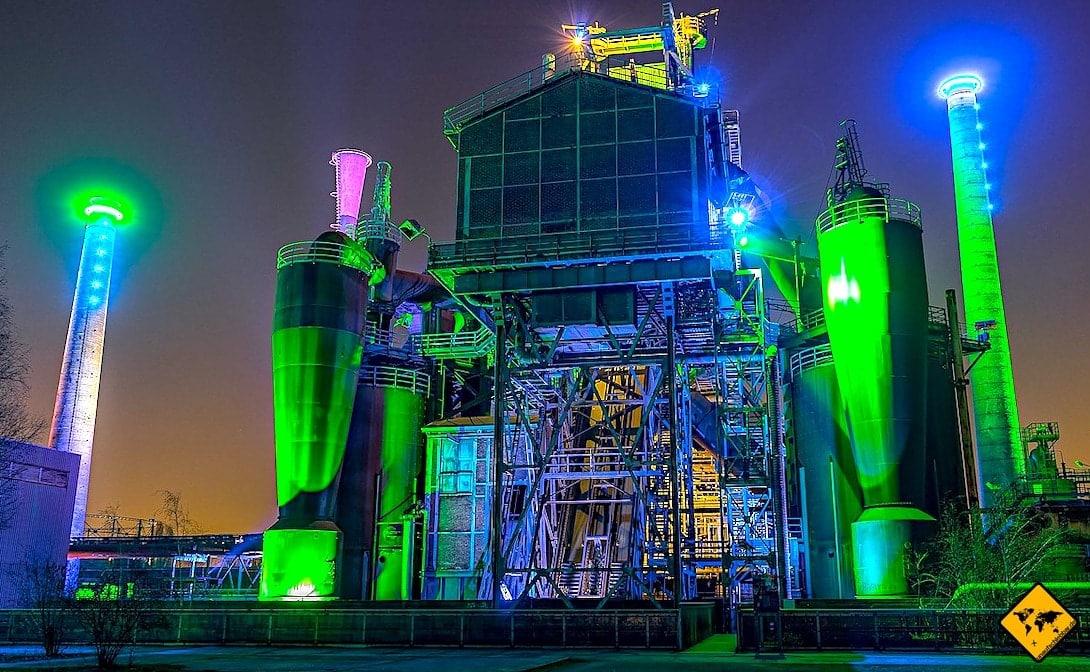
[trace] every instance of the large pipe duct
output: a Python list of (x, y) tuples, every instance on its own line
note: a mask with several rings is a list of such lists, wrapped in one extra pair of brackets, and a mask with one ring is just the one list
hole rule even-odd
[(390, 220), (391, 164), (380, 161), (377, 165), (377, 173), (370, 215), (361, 220), (356, 231), (356, 238), (381, 265), (382, 269), (371, 279), (375, 287), (373, 294), (373, 309), (381, 311), (388, 317), (396, 307), (393, 303), (394, 277), (396, 272), (398, 255), (402, 238), (401, 230)]

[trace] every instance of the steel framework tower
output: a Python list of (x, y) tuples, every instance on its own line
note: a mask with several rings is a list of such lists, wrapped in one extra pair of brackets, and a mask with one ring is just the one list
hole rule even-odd
[(980, 491), (983, 507), (991, 505), (1000, 489), (1005, 488), (1026, 471), (1021, 448), (1015, 390), (992, 220), (989, 193), (978, 112), (977, 93), (984, 83), (977, 75), (961, 74), (947, 78), (940, 85), (937, 93), (947, 101), (949, 117), (965, 315), (967, 324), (990, 329), (991, 352), (977, 363), (972, 374), (973, 409), (976, 428)]
[(117, 225), (124, 217), (117, 203), (96, 196), (84, 210), (88, 222), (78, 271), (72, 311), (48, 444), (58, 451), (77, 453), (81, 456), (71, 531), (73, 537), (82, 536), (84, 529), (96, 414), (104, 344), (105, 329)]

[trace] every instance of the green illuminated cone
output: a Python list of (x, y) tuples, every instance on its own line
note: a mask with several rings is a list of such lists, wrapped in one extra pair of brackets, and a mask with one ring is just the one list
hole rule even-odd
[(342, 538), (334, 522), (339, 480), (359, 374), (366, 305), (370, 256), (356, 243), (340, 232), (327, 232), (315, 241), (288, 245), (279, 252), (276, 303), (273, 330), (273, 387), (279, 520), (265, 535), (260, 599), (324, 599), (336, 596), (337, 578), (336, 560)]
[(908, 592), (903, 569), (903, 544), (911, 538), (911, 521), (931, 519), (915, 507), (922, 501), (926, 420), (927, 294), (918, 206), (904, 201), (887, 199), (874, 188), (860, 186), (842, 203), (833, 206), (818, 220), (818, 242), (824, 287), (825, 313), (837, 380), (848, 416), (853, 456), (865, 509), (851, 529), (856, 592), (859, 597), (892, 597)]

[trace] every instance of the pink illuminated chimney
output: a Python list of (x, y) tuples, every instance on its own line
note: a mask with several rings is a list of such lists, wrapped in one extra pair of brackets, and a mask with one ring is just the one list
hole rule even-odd
[(336, 190), (330, 194), (336, 199), (336, 221), (332, 224), (332, 228), (342, 232), (355, 240), (356, 229), (367, 171), (372, 162), (371, 157), (363, 151), (348, 148), (334, 151), (330, 163), (335, 167), (336, 179)]

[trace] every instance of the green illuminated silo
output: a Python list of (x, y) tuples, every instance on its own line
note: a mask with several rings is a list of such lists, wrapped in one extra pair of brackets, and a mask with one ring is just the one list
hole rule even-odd
[(337, 230), (323, 234), (316, 240), (290, 244), (279, 250), (276, 301), (272, 339), (273, 384), (277, 488), (279, 519), (265, 534), (260, 599), (327, 599), (335, 597), (338, 578), (337, 561), (342, 535), (334, 522), (339, 481), (359, 374), (371, 258), (364, 248)]
[(857, 597), (894, 597), (908, 592), (903, 569), (904, 546), (911, 538), (911, 522), (931, 518), (917, 508), (922, 503), (926, 430), (927, 299), (919, 209), (914, 203), (887, 198), (874, 188), (858, 184), (843, 202), (831, 206), (817, 221), (818, 243), (824, 288), (824, 306), (837, 381), (847, 414), (854, 461), (864, 508), (852, 527), (854, 577)]
[(947, 101), (950, 129), (964, 303), (966, 323), (971, 326), (981, 322), (995, 321), (989, 333), (991, 348), (972, 368), (971, 383), (978, 461), (979, 489), (984, 507), (990, 506), (998, 492), (1026, 471), (1019, 436), (1019, 425), (1007, 327), (1001, 288), (986, 169), (976, 95), (984, 83), (975, 74), (961, 74), (943, 80), (938, 93)]

